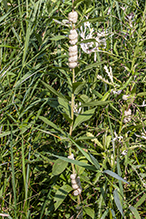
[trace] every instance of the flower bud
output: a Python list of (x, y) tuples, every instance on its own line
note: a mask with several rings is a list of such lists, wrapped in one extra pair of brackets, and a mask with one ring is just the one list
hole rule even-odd
[(77, 55), (78, 52), (76, 51), (74, 52), (69, 52), (69, 56), (73, 56)]
[(76, 196), (79, 194), (78, 191), (79, 190), (75, 190), (73, 193), (75, 197)]
[(75, 179), (72, 179), (71, 181), (72, 185), (75, 184), (77, 184)]
[(69, 62), (69, 68), (73, 68), (77, 67), (77, 62)]
[(73, 45), (75, 46), (70, 46), (69, 48), (69, 52), (77, 52), (77, 45)]
[(76, 174), (71, 174), (70, 177), (72, 180), (76, 178)]
[(68, 59), (70, 63), (71, 62), (76, 62), (78, 57), (77, 56), (76, 54), (75, 56), (68, 57), (70, 58)]
[(78, 188), (77, 190), (79, 195), (80, 193), (81, 195), (82, 190), (83, 189)]
[(69, 40), (70, 44), (75, 45), (78, 41), (78, 35), (76, 30), (74, 29), (75, 30), (70, 30), (70, 34), (69, 36), (70, 42)]
[(78, 189), (79, 188), (77, 184), (73, 184), (72, 187), (74, 189)]
[(74, 160), (74, 154), (73, 153), (69, 156), (68, 157), (68, 158)]

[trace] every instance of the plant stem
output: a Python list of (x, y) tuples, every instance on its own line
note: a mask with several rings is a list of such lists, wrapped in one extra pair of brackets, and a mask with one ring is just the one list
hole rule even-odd
[[(74, 112), (74, 97), (75, 99), (74, 94), (72, 90), (71, 101), (71, 117), (72, 121), (70, 127), (70, 132), (69, 130), (70, 137), (72, 135), (73, 127)], [(72, 85), (74, 83), (75, 79), (75, 71), (73, 68), (72, 73)], [(76, 172), (74, 166), (74, 164), (71, 164), (73, 172), (74, 174)], [(69, 155), (71, 155), (71, 146), (69, 149)]]

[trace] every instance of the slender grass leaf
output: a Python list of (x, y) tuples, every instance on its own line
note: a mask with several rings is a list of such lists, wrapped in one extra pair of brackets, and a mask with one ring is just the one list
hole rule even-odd
[(13, 148), (12, 141), (13, 143), (13, 139), (12, 130), (11, 132), (10, 144), (11, 156), (11, 161), (12, 175), (12, 184), (14, 199), (14, 203), (15, 209), (14, 210), (15, 214), (15, 218), (17, 218), (17, 206), (16, 191), (16, 186), (15, 182), (16, 182), (15, 178), (15, 174), (14, 159)]
[(132, 206), (129, 207), (129, 208), (131, 212), (132, 212), (136, 219), (141, 219), (141, 218), (137, 210), (137, 209)]
[(53, 175), (59, 175), (61, 173), (67, 168), (68, 162), (65, 161), (60, 159), (57, 159), (53, 165), (52, 172)]
[[(5, 131), (7, 132), (0, 133), (0, 138), (3, 137), (7, 136), (11, 134), (11, 131)], [(13, 130), (12, 133), (13, 134), (21, 130), (19, 129), (15, 129), (17, 130)]]
[(63, 185), (63, 186), (59, 188), (55, 194), (54, 200), (55, 202), (54, 206), (55, 208), (56, 211), (57, 209), (62, 203), (68, 194), (69, 192), (73, 190), (71, 186), (67, 185)]
[(128, 86), (132, 79), (132, 75), (122, 87), (120, 87), (120, 90), (122, 90)]
[(128, 182), (121, 177), (117, 174), (109, 170), (106, 170), (102, 172), (105, 173), (113, 177), (126, 183), (129, 184), (129, 182)]
[(140, 97), (145, 96), (146, 96), (146, 92), (143, 92), (139, 93), (135, 96), (142, 96)]
[(145, 203), (146, 201), (146, 194), (143, 194), (143, 195), (139, 200), (134, 206), (136, 208), (142, 205), (144, 201)]
[(94, 43), (98, 42), (93, 38), (94, 39), (89, 39), (80, 41), (76, 44), (80, 44), (79, 45), (83, 43), (96, 42)]
[(95, 17), (97, 18), (93, 18), (86, 20), (82, 21), (81, 23), (87, 22), (87, 21), (91, 23), (94, 22), (92, 23), (101, 21), (104, 22), (105, 21), (105, 17)]
[(45, 123), (55, 129), (59, 131), (63, 134), (65, 134), (63, 130), (62, 129), (57, 127), (55, 124), (44, 117), (43, 116), (39, 116), (39, 120), (40, 119)]
[(84, 207), (83, 209), (87, 215), (91, 217), (93, 219), (95, 218), (95, 213), (94, 209), (93, 209), (89, 207)]
[(93, 109), (85, 111), (83, 114), (77, 116), (77, 118), (76, 118), (73, 126), (73, 130), (83, 122), (84, 122), (90, 119), (93, 115), (95, 111), (95, 108), (93, 108)]
[(86, 0), (76, 0), (73, 2), (73, 6), (76, 7), (78, 5), (79, 7), (79, 3), (80, 4), (84, 1)]
[(78, 72), (78, 74), (82, 73), (84, 71), (95, 68), (101, 65), (106, 63), (108, 61), (99, 61), (101, 62), (97, 62), (92, 64), (87, 65), (82, 71)]
[(113, 193), (114, 197), (114, 200), (117, 207), (124, 219), (124, 215), (122, 207), (120, 200), (119, 195), (117, 191), (117, 189), (115, 189)]
[(109, 209), (106, 209), (106, 210), (103, 214), (101, 218), (101, 219), (105, 219), (105, 218), (107, 215), (109, 211)]
[(80, 106), (86, 107), (84, 106), (101, 106), (106, 105), (112, 102), (113, 101), (91, 101), (93, 102), (84, 103)]
[(24, 61), (25, 63), (26, 56), (28, 49), (29, 43), (30, 43), (31, 29), (31, 25), (29, 25), (26, 32), (25, 40), (24, 49), (22, 61), (22, 65), (24, 66)]
[(67, 38), (67, 36), (66, 36), (58, 35), (60, 36), (56, 36), (49, 39), (52, 40), (56, 41), (61, 40)]

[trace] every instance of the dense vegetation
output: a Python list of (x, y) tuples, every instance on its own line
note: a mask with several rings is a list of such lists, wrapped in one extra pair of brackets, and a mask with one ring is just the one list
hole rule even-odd
[[(72, 0), (46, 0), (30, 1), (2, 0), (0, 7), (0, 204), (1, 208), (0, 216), (14, 219), (49, 218), (97, 218), (101, 219), (108, 218), (146, 219), (146, 101), (146, 43), (146, 5), (144, 0), (127, 0), (123, 1), (115, 0), (76, 0), (73, 4)], [(78, 66), (72, 70), (68, 67), (69, 32), (72, 27), (68, 19), (68, 13), (74, 9), (78, 14), (78, 20), (75, 26), (78, 33)], [(82, 194), (74, 197), (70, 177), (73, 169), (81, 179)], [(70, 153), (74, 154), (75, 160), (67, 158)]]

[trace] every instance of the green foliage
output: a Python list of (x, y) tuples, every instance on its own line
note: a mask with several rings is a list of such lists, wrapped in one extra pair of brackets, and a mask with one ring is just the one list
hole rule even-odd
[[(40, 218), (118, 218), (145, 218), (146, 206), (145, 207), (146, 191), (146, 146), (146, 109), (145, 105), (146, 93), (145, 31), (146, 7), (145, 1), (129, 0), (121, 1), (117, 0), (109, 1), (105, 0), (101, 1), (77, 0), (73, 2), (68, 0), (32, 1), (12, 1), (2, 0), (0, 10), (0, 194), (1, 216), (9, 218), (20, 218), (25, 219)], [(72, 11), (73, 5), (78, 14), (77, 31), (79, 35), (78, 42), (78, 65), (75, 69), (73, 79), (73, 73), (68, 66), (68, 51), (69, 43), (68, 36), (71, 26), (68, 22), (68, 13)], [(74, 170), (80, 178), (83, 193), (76, 199), (73, 193), (70, 176)], [(70, 150), (74, 154), (75, 160), (67, 158)], [(100, 34), (102, 43), (96, 45)], [(127, 119), (125, 113), (131, 110), (131, 114)], [(94, 45), (98, 46), (96, 51), (91, 51)], [(86, 28), (85, 39), (82, 39), (82, 35)], [(80, 44), (90, 45), (88, 49)], [(92, 37), (86, 37), (92, 33)]]

